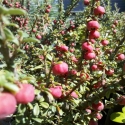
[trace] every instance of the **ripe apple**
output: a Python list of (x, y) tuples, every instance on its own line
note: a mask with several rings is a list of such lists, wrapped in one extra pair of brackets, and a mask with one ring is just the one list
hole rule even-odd
[(96, 54), (93, 52), (86, 52), (84, 55), (84, 59), (87, 60), (95, 59), (96, 58)]
[(99, 6), (95, 8), (94, 11), (94, 15), (99, 15), (100, 16), (104, 14), (105, 12), (105, 8), (101, 6)]
[(9, 115), (14, 113), (16, 110), (16, 105), (17, 103), (15, 98), (14, 95), (13, 95), (9, 93), (0, 93), (0, 119), (2, 119)]
[(90, 120), (88, 125), (98, 125), (98, 122), (93, 120), (92, 118), (91, 120)]
[(64, 45), (61, 45), (60, 47), (59, 45), (60, 51), (65, 52), (69, 51), (68, 50), (68, 46)]
[(42, 36), (38, 34), (37, 33), (36, 38), (40, 40), (42, 37)]
[(56, 87), (51, 87), (50, 90), (51, 95), (52, 94), (54, 98), (60, 98), (62, 95), (62, 86), (54, 86)]
[(68, 64), (64, 62), (61, 62), (54, 64), (52, 68), (53, 74), (56, 75), (66, 75), (64, 74), (68, 73)]
[(94, 117), (98, 119), (98, 120), (102, 119), (102, 114), (100, 112), (96, 112), (95, 114), (94, 112)]
[(88, 6), (90, 4), (90, 0), (84, 0), (83, 3), (84, 1), (84, 5)]
[(98, 70), (98, 65), (94, 64), (91, 66), (91, 70), (94, 71)]
[(105, 46), (109, 44), (109, 41), (107, 40), (102, 40), (101, 43), (104, 47)]
[(89, 21), (87, 24), (87, 28), (89, 31), (94, 30), (100, 29), (99, 28), (100, 26), (98, 22), (96, 21)]
[(93, 103), (92, 106), (93, 109), (98, 111), (102, 111), (104, 108), (104, 104), (100, 101), (97, 103)]
[(76, 92), (74, 90), (71, 94), (72, 97), (74, 98), (78, 98), (78, 96)]
[(96, 39), (100, 37), (100, 33), (99, 32), (95, 30), (96, 31), (91, 31), (89, 34), (89, 39)]
[(117, 60), (121, 61), (125, 59), (125, 55), (121, 53), (117, 55), (116, 58)]
[(112, 76), (114, 73), (114, 69), (108, 69), (110, 70), (106, 70), (105, 72), (108, 76)]
[(50, 9), (48, 7), (45, 11), (46, 13), (50, 13)]
[(93, 50), (93, 46), (91, 45), (89, 44), (91, 43), (85, 42), (82, 44), (82, 50), (87, 50), (88, 52), (92, 52)]
[(34, 85), (28, 84), (24, 83), (26, 84), (20, 84), (20, 88), (19, 93), (18, 91), (15, 95), (15, 97), (18, 103), (26, 104), (33, 101), (35, 97), (35, 90), (33, 86)]

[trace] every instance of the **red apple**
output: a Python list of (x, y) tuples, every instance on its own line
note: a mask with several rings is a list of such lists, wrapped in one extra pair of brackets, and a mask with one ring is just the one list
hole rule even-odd
[(102, 40), (101, 43), (104, 47), (105, 46), (109, 44), (109, 41), (107, 40)]
[(72, 97), (74, 98), (78, 98), (78, 96), (76, 92), (74, 90), (71, 94)]
[(95, 59), (96, 58), (96, 54), (93, 52), (86, 52), (84, 55), (84, 59), (87, 60)]
[(117, 60), (121, 61), (125, 59), (125, 55), (123, 54), (118, 54), (116, 57)]
[(97, 31), (91, 31), (89, 35), (89, 39), (96, 39), (100, 37), (100, 33)]
[(87, 29), (91, 31), (91, 30), (95, 30), (99, 29), (100, 26), (98, 22), (96, 21), (89, 21), (87, 24)]
[(0, 93), (0, 119), (2, 119), (9, 115), (13, 114), (16, 110), (16, 105), (17, 103), (15, 98), (14, 95), (13, 95), (9, 93)]
[(82, 50), (87, 50), (88, 52), (92, 52), (93, 50), (93, 46), (91, 45), (89, 44), (91, 43), (85, 42), (82, 44)]
[(102, 111), (104, 108), (104, 104), (100, 101), (97, 103), (93, 103), (92, 106), (93, 109), (98, 111)]
[(20, 91), (15, 94), (15, 97), (18, 103), (26, 104), (33, 101), (35, 97), (35, 90), (33, 86), (34, 85), (28, 84), (20, 84)]
[(52, 94), (54, 98), (60, 98), (62, 95), (62, 86), (54, 86), (56, 87), (51, 87), (50, 90), (51, 95)]
[(93, 120), (92, 118), (91, 120), (90, 120), (88, 125), (98, 125), (98, 122)]
[(84, 5), (88, 6), (90, 4), (90, 0), (84, 0), (83, 3), (84, 1)]
[(94, 15), (99, 15), (100, 16), (104, 14), (105, 12), (105, 8), (101, 6), (99, 6), (95, 8), (94, 11)]
[(94, 71), (98, 70), (98, 65), (94, 64), (91, 66), (91, 70)]
[(110, 70), (106, 70), (105, 72), (108, 76), (112, 76), (114, 73), (114, 69), (108, 69)]
[(54, 75), (66, 75), (64, 74), (68, 73), (68, 64), (64, 62), (60, 62), (58, 63), (53, 65), (52, 70)]
[(37, 33), (36, 38), (40, 40), (42, 37), (42, 36), (38, 34)]

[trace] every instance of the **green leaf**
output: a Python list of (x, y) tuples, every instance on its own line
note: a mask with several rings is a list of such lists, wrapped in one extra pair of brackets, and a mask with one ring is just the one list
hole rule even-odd
[(14, 39), (14, 35), (13, 34), (10, 30), (11, 29), (5, 28), (4, 29), (4, 34), (5, 32), (6, 39), (13, 40)]
[(40, 41), (39, 40), (35, 38), (29, 37), (30, 38), (25, 38), (24, 37), (23, 42), (33, 42), (36, 43), (34, 42), (40, 43)]
[(26, 15), (27, 13), (25, 10), (21, 9), (13, 8), (12, 8), (8, 9), (9, 10), (5, 13), (7, 14), (14, 15)]
[(15, 84), (7, 82), (3, 84), (3, 88), (4, 87), (8, 90), (14, 92), (18, 92), (19, 91), (19, 87)]
[(111, 113), (110, 119), (115, 122), (120, 123), (125, 123), (125, 114), (121, 112), (116, 112), (112, 114)]
[(36, 122), (40, 123), (44, 120), (43, 119), (37, 118), (32, 118), (32, 120), (36, 121)]
[(46, 56), (48, 60), (52, 61), (52, 56), (49, 54), (46, 55)]
[(36, 103), (35, 107), (34, 105), (33, 113), (35, 116), (39, 115), (40, 109), (39, 110), (39, 105)]
[(42, 107), (47, 109), (49, 106), (49, 104), (45, 102), (41, 102), (40, 104)]
[(8, 11), (8, 9), (2, 6), (0, 6), (0, 14), (6, 14)]
[(122, 109), (122, 112), (125, 113), (125, 105)]

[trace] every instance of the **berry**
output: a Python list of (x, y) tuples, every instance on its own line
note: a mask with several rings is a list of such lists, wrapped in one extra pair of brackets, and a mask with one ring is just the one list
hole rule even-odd
[(33, 101), (35, 97), (35, 93), (33, 85), (29, 84), (21, 84), (20, 87), (21, 85), (19, 92), (18, 91), (15, 95), (15, 97), (18, 103), (26, 104)]
[(4, 118), (9, 115), (14, 113), (16, 110), (16, 105), (17, 103), (15, 98), (12, 94), (8, 93), (0, 93), (0, 119)]
[(104, 108), (104, 104), (100, 101), (97, 103), (93, 103), (92, 106), (93, 109), (98, 111), (102, 111)]
[(64, 62), (60, 62), (56, 64), (52, 67), (53, 74), (56, 75), (65, 75), (68, 71), (68, 64)]
[(87, 29), (91, 31), (91, 30), (95, 30), (99, 29), (100, 26), (98, 22), (96, 21), (89, 21), (87, 24)]
[(60, 98), (62, 95), (62, 87), (60, 86), (54, 86), (56, 87), (51, 87), (50, 90), (51, 95), (52, 94), (54, 98)]

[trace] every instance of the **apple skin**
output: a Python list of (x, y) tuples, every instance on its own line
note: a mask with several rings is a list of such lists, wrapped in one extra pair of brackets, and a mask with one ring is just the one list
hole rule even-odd
[(118, 54), (116, 57), (117, 60), (120, 61), (124, 60), (125, 59), (125, 55), (121, 53), (122, 54)]
[(82, 50), (87, 50), (88, 52), (92, 52), (93, 51), (93, 47), (87, 42), (84, 42), (82, 45)]
[(100, 28), (100, 26), (98, 22), (96, 21), (92, 21), (94, 20), (90, 21), (87, 23), (87, 28), (89, 31), (94, 30), (96, 30)]
[(114, 69), (110, 69), (105, 71), (106, 75), (111, 76), (114, 74)]
[(98, 7), (94, 9), (94, 15), (99, 15), (99, 16), (104, 14), (105, 12), (105, 8), (101, 6), (98, 6)]
[(85, 0), (83, 1), (84, 5), (88, 6), (90, 4), (90, 0)]
[(96, 54), (93, 52), (86, 52), (84, 55), (84, 59), (87, 60), (95, 59), (96, 58)]
[(109, 44), (109, 41), (107, 40), (102, 40), (101, 43), (104, 47), (105, 46)]
[(98, 122), (93, 120), (92, 118), (91, 120), (90, 120), (88, 125), (98, 125)]
[(17, 101), (16, 100), (14, 96), (15, 95), (13, 95), (9, 93), (0, 93), (0, 119), (2, 119), (9, 115), (14, 113), (16, 110)]
[(95, 30), (96, 31), (91, 31), (89, 35), (89, 39), (98, 39), (100, 37), (100, 33), (99, 32)]
[(97, 111), (102, 111), (104, 109), (104, 105), (100, 100), (97, 104), (93, 103), (92, 106), (93, 109)]
[(50, 90), (51, 95), (52, 94), (54, 98), (60, 98), (62, 95), (62, 86), (54, 86), (56, 87), (51, 87)]
[(52, 70), (54, 75), (66, 75), (64, 74), (68, 73), (68, 64), (64, 62), (60, 62), (58, 63), (53, 65)]
[(19, 93), (18, 91), (15, 95), (15, 97), (18, 103), (25, 104), (26, 104), (33, 101), (35, 97), (35, 90), (33, 86), (34, 85), (28, 84), (20, 84), (20, 88)]

